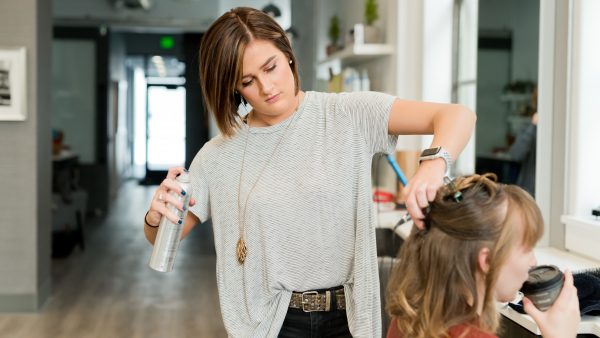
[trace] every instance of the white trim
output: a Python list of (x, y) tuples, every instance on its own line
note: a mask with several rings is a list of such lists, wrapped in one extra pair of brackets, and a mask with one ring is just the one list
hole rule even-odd
[[(552, 127), (554, 79), (554, 75), (555, 23), (555, 18), (556, 8), (554, 0), (540, 1), (539, 52), (538, 75), (538, 88), (539, 92), (538, 103), (538, 110), (544, 112), (544, 117), (540, 119), (538, 126), (536, 152), (536, 200), (539, 205), (546, 224), (549, 224), (550, 214), (551, 196), (552, 140)], [(549, 231), (545, 231), (540, 244), (546, 246), (549, 244)]]
[(592, 217), (588, 218), (568, 215), (563, 215), (561, 218), (561, 222), (565, 224), (565, 245), (568, 250), (581, 255), (588, 257), (593, 260), (600, 261), (600, 247), (598, 241), (600, 237), (600, 220), (593, 219)]
[[(578, 122), (579, 115), (576, 113), (578, 109), (578, 103), (574, 96), (577, 95), (578, 89), (577, 80), (579, 71), (581, 67), (574, 61), (574, 57), (577, 57), (577, 52), (580, 48), (580, 38), (578, 34), (581, 31), (579, 26), (574, 25), (573, 21), (580, 19), (576, 4), (569, 0), (570, 23), (569, 28), (570, 36), (568, 68), (567, 85), (567, 118), (565, 126), (566, 137), (565, 148), (565, 202), (564, 213), (567, 214), (573, 213), (575, 209), (573, 201), (576, 197), (577, 183), (577, 178), (573, 174), (577, 172), (576, 165), (578, 164), (571, 162), (577, 160), (577, 151), (578, 142), (572, 136), (577, 134)], [(561, 222), (564, 222), (561, 217)]]
[(571, 20), (570, 0), (548, 0), (540, 2), (540, 35), (538, 81), (539, 85), (538, 110), (540, 114), (540, 120), (538, 125), (536, 179), (536, 200), (540, 207), (547, 229), (540, 242), (541, 245), (564, 249), (564, 227), (560, 222), (560, 216), (566, 212), (567, 195), (566, 190), (568, 181), (566, 156), (568, 139), (566, 126), (569, 122), (568, 114), (570, 65), (571, 35)]

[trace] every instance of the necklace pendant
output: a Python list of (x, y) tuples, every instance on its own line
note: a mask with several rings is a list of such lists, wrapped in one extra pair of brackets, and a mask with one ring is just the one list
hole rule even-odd
[(243, 238), (240, 238), (237, 243), (236, 250), (238, 262), (241, 264), (243, 264), (246, 258), (247, 254), (247, 249), (246, 244)]

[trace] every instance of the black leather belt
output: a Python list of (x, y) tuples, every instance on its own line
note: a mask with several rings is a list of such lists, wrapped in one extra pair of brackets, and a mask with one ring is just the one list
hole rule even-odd
[(301, 309), (305, 312), (322, 311), (345, 310), (346, 306), (345, 301), (344, 289), (343, 288), (338, 288), (315, 291), (293, 292), (289, 306), (288, 308)]

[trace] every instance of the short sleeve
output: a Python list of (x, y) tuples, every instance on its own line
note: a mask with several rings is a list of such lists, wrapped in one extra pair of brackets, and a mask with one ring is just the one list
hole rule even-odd
[(190, 166), (189, 171), (191, 179), (192, 193), (192, 197), (196, 200), (196, 204), (189, 209), (195, 215), (203, 222), (207, 220), (210, 216), (210, 200), (209, 187), (207, 182), (202, 159), (201, 150), (195, 157)]
[(397, 141), (397, 135), (389, 135), (388, 130), (388, 123), (392, 105), (395, 99), (392, 95), (376, 92), (354, 92), (352, 93), (343, 93), (339, 94), (337, 105), (338, 112), (347, 115), (352, 121), (353, 125), (364, 139), (372, 153), (392, 153), (395, 149)]

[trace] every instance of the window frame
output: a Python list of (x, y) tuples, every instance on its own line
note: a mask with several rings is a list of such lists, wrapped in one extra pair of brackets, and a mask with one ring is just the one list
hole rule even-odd
[[(591, 114), (590, 110), (581, 109), (582, 95), (589, 95), (589, 91), (581, 91), (582, 76), (588, 76), (586, 65), (581, 63), (582, 43), (592, 43), (581, 40), (584, 36), (581, 25), (581, 18), (585, 0), (552, 0), (540, 2), (539, 110), (540, 118), (538, 129), (536, 180), (536, 197), (547, 225), (548, 230), (539, 244), (569, 251), (600, 261), (600, 254), (595, 243), (600, 242), (600, 222), (582, 212), (594, 202), (585, 199), (593, 188), (588, 181), (581, 180), (578, 175), (582, 170), (582, 164), (589, 165), (589, 160), (585, 154), (591, 144), (600, 144), (600, 135), (597, 142), (580, 142), (578, 136), (585, 126), (579, 123), (585, 114)], [(591, 164), (596, 167), (596, 172), (600, 171), (600, 161)]]

